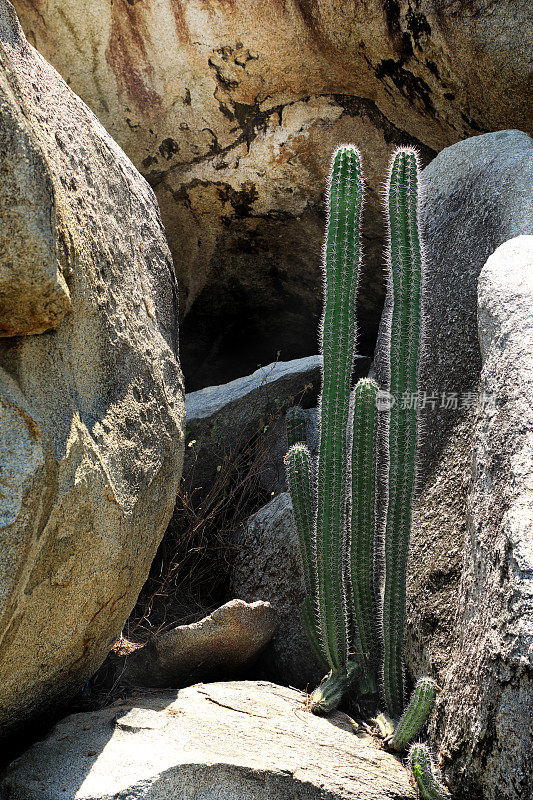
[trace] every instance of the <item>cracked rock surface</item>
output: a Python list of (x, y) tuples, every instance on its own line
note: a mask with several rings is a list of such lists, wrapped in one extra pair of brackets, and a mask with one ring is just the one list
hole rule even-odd
[(311, 0), (159, 0), (92, 0), (14, 0), (27, 36), (87, 103), (153, 186), (160, 204), (182, 292), (184, 370), (191, 390), (236, 378), (274, 360), (280, 348), (283, 361), (315, 353), (321, 286), (319, 264), (324, 225), (322, 200), (332, 148), (344, 141), (356, 142), (363, 152), (367, 190), (365, 214), (365, 271), (359, 316), (370, 343), (377, 327), (382, 290), (381, 267), (384, 229), (379, 196), (390, 152), (397, 143), (418, 145), (425, 165), (441, 148), (478, 133), (512, 127), (528, 130), (531, 115), (524, 98), (528, 98), (530, 0), (456, 0), (420, 0), (416, 2)]
[(27, 800), (120, 800), (124, 798), (150, 800), (191, 800), (415, 800), (416, 794), (400, 761), (377, 746), (372, 737), (358, 730), (352, 719), (338, 711), (326, 718), (316, 717), (307, 710), (305, 694), (265, 682), (197, 684), (173, 694), (142, 694), (99, 711), (73, 715), (61, 721), (44, 741), (38, 743), (10, 766), (0, 783), (0, 797), (10, 800), (23, 797)]

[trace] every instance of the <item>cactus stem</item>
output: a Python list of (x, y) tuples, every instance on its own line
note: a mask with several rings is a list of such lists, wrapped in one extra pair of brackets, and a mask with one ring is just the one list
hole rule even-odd
[(346, 435), (349, 415), (350, 385), (356, 338), (355, 303), (360, 261), (359, 229), (363, 194), (362, 168), (359, 151), (351, 145), (343, 145), (334, 152), (328, 195), (328, 225), (324, 252), (325, 298), (321, 332), (321, 347), (323, 355), (323, 376), (320, 406), (320, 441), (318, 463), (317, 506), (315, 537), (317, 600), (317, 622), (322, 650), (333, 671), (346, 668), (349, 646), (346, 635), (348, 620), (345, 575), (347, 524), (346, 494), (349, 475), (349, 462), (346, 444)]
[(418, 425), (416, 404), (403, 403), (404, 398), (417, 397), (419, 355), (422, 332), (422, 284), (423, 268), (418, 226), (418, 163), (416, 151), (401, 147), (394, 155), (391, 163), (388, 198), (388, 216), (390, 240), (389, 257), (389, 282), (384, 320), (386, 336), (385, 348), (386, 384), (383, 388), (390, 392), (396, 403), (381, 419), (381, 436), (384, 443), (381, 470), (385, 476), (380, 503), (381, 517), (379, 524), (380, 534), (384, 544), (385, 570), (382, 604), (383, 689), (386, 706), (390, 715), (395, 718), (401, 714), (404, 702), (403, 644), (405, 620), (406, 576), (411, 517), (411, 502), (415, 486)]
[(431, 753), (428, 746), (422, 743), (416, 743), (411, 746), (408, 756), (408, 767), (413, 777), (419, 793), (420, 800), (449, 800), (449, 793), (439, 780), (437, 776)]
[(356, 681), (360, 671), (359, 665), (350, 664), (347, 669), (338, 671), (332, 670), (326, 675), (319, 685), (310, 696), (310, 709), (314, 714), (321, 715), (329, 713), (338, 708), (345, 693)]
[(357, 382), (353, 397), (351, 515), (349, 550), (347, 569), (347, 583), (349, 591), (353, 648), (363, 671), (361, 689), (370, 694), (377, 692), (378, 656), (377, 606), (374, 582), (375, 493), (376, 471), (377, 410), (376, 403), (378, 387), (373, 380), (366, 378)]
[(412, 742), (425, 723), (433, 707), (439, 687), (432, 678), (424, 677), (418, 680), (409, 702), (398, 723), (392, 735), (387, 738), (386, 743), (389, 748), (396, 750), (403, 750)]

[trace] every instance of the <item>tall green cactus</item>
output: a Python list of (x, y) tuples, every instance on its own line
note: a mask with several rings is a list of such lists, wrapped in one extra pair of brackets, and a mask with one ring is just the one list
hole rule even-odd
[(363, 196), (362, 166), (359, 152), (354, 146), (340, 146), (334, 155), (328, 195), (328, 218), (324, 265), (326, 279), (324, 311), (321, 332), (323, 360), (323, 380), (321, 400), (320, 440), (318, 460), (317, 507), (315, 537), (318, 627), (322, 652), (333, 670), (345, 669), (348, 659), (349, 641), (347, 635), (347, 605), (344, 569), (346, 554), (347, 520), (346, 491), (349, 472), (346, 436), (349, 415), (351, 375), (354, 361), (356, 328), (355, 305), (360, 262), (360, 247), (359, 230)]
[(422, 253), (419, 237), (417, 211), (418, 201), (418, 163), (415, 151), (401, 147), (395, 154), (391, 166), (388, 197), (388, 217), (390, 238), (388, 295), (386, 307), (386, 356), (387, 388), (394, 401), (385, 423), (386, 485), (386, 515), (384, 520), (385, 580), (382, 611), (383, 625), (383, 691), (387, 708), (391, 717), (398, 717), (403, 709), (405, 692), (402, 656), (405, 618), (406, 576), (411, 517), (411, 502), (415, 485), (416, 470), (418, 370), (422, 323), (421, 304), (422, 280)]
[[(418, 189), (418, 165), (415, 151), (401, 147), (394, 155), (391, 166), (388, 205), (390, 237), (389, 278), (381, 362), (386, 366), (385, 386), (396, 401), (389, 413), (381, 418), (378, 437), (377, 384), (370, 380), (359, 381), (353, 396), (353, 416), (350, 420), (350, 385), (355, 343), (355, 296), (359, 270), (359, 228), (362, 203), (362, 173), (359, 152), (351, 146), (341, 146), (334, 155), (328, 198), (328, 229), (324, 252), (325, 300), (322, 327), (323, 376), (319, 457), (315, 499), (310, 454), (304, 443), (293, 444), (286, 457), (289, 483), (301, 549), (307, 595), (301, 613), (311, 642), (332, 669), (310, 699), (316, 713), (333, 709), (357, 676), (363, 695), (376, 692), (379, 656), (383, 657), (382, 669), (384, 697), (390, 716), (397, 719), (402, 712), (404, 695), (402, 653), (405, 610), (406, 571), (410, 524), (410, 509), (416, 470), (418, 367), (421, 333), (422, 259), (417, 217)], [(433, 680), (425, 679), (418, 683), (410, 705), (397, 726), (385, 714), (379, 715), (386, 740), (392, 747), (403, 748), (422, 726), (432, 705), (436, 689)], [(383, 540), (385, 577), (376, 581), (375, 546), (380, 534)], [(288, 418), (289, 444), (303, 438), (297, 409)], [(384, 496), (376, 498), (377, 472), (385, 474)], [(376, 507), (382, 512), (377, 520)]]
[(375, 491), (377, 447), (376, 449), (378, 417), (376, 402), (378, 390), (377, 384), (372, 379), (360, 379), (355, 387), (353, 403), (353, 415), (351, 495), (351, 516), (349, 558), (347, 566), (347, 580), (353, 635), (353, 658), (362, 668), (362, 693), (373, 693), (377, 691), (378, 655), (377, 605), (374, 579)]

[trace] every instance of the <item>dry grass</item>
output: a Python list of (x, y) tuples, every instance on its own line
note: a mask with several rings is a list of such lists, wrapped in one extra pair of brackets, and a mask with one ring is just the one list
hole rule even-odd
[(285, 436), (285, 426), (281, 420), (290, 405), (299, 404), (313, 392), (313, 384), (307, 384), (299, 396), (279, 404), (274, 398), (267, 404), (273, 410), (260, 420), (255, 431), (243, 430), (239, 438), (224, 450), (215, 479), (207, 491), (195, 488), (195, 462), (182, 479), (173, 517), (163, 539), (135, 608), (114, 648), (114, 652), (126, 652), (137, 644), (142, 644), (164, 629), (197, 621), (229, 599), (230, 575), (235, 553), (235, 534), (248, 518), (271, 499), (271, 495), (261, 484), (262, 471), (270, 455), (270, 445), (266, 434), (277, 422), (281, 436)]
[(186, 624), (197, 620), (227, 600), (229, 588), (229, 580), (235, 547), (234, 540), (235, 533), (245, 520), (271, 498), (260, 483), (261, 470), (269, 454), (262, 428), (261, 431), (233, 444), (221, 460), (220, 468), (212, 485), (206, 494), (199, 489), (189, 490), (185, 487), (194, 486), (194, 468), (182, 480), (173, 517), (152, 566), (149, 577), (123, 633), (128, 641), (143, 642), (158, 632), (176, 624)]

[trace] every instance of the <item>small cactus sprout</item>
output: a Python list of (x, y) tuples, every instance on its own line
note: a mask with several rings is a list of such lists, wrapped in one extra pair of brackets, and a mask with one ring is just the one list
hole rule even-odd
[(351, 145), (342, 145), (334, 154), (328, 194), (328, 218), (326, 242), (324, 250), (325, 298), (321, 332), (323, 360), (323, 375), (320, 408), (320, 440), (318, 461), (317, 510), (315, 534), (317, 581), (317, 620), (322, 651), (331, 668), (336, 671), (345, 669), (349, 658), (348, 614), (345, 579), (347, 524), (346, 493), (349, 475), (349, 461), (346, 443), (350, 401), (351, 377), (355, 350), (356, 328), (355, 309), (360, 260), (360, 240), (359, 233), (363, 196), (362, 166), (359, 151)]
[(319, 635), (315, 615), (310, 604), (317, 595), (317, 581), (315, 569), (315, 559), (313, 534), (314, 518), (313, 510), (314, 506), (312, 488), (312, 473), (311, 458), (308, 446), (300, 442), (292, 445), (285, 456), (285, 460), (288, 484), (292, 501), (304, 577), (306, 596), (302, 610), (302, 620), (308, 636), (314, 650), (320, 652)]
[(393, 734), (386, 741), (387, 746), (395, 750), (403, 750), (412, 742), (426, 721), (433, 707), (437, 693), (441, 689), (432, 678), (424, 677), (418, 680), (409, 702), (398, 723)]
[(388, 287), (385, 315), (385, 353), (380, 353), (385, 365), (387, 388), (395, 403), (381, 421), (384, 444), (384, 465), (386, 502), (379, 505), (384, 511), (384, 519), (380, 520), (380, 528), (384, 535), (385, 577), (382, 612), (383, 662), (383, 691), (388, 714), (394, 718), (400, 717), (404, 704), (404, 673), (402, 657), (405, 619), (406, 576), (411, 518), (411, 502), (415, 485), (418, 422), (416, 405), (419, 389), (418, 369), (422, 322), (422, 282), (423, 266), (418, 224), (418, 162), (416, 152), (408, 148), (401, 148), (394, 154), (391, 166), (388, 196), (388, 217), (390, 238)]
[(375, 718), (371, 718), (369, 722), (374, 725), (378, 734), (381, 738), (386, 739), (392, 735), (394, 731), (394, 723), (387, 714), (383, 713), (379, 713)]
[(372, 379), (360, 379), (355, 388), (353, 403), (352, 472), (350, 544), (347, 577), (347, 585), (352, 619), (354, 658), (362, 667), (361, 690), (363, 694), (377, 692), (378, 654), (377, 606), (374, 582), (374, 545), (377, 414), (376, 401), (378, 386)]
[(286, 424), (288, 443), (289, 448), (298, 443), (306, 443), (306, 434), (305, 415), (302, 408), (300, 406), (296, 406), (289, 409), (286, 414)]
[(409, 750), (408, 759), (408, 768), (412, 775), (418, 789), (420, 800), (449, 800), (450, 796), (447, 790), (438, 779), (429, 748), (426, 744), (420, 743), (414, 743)]
[(338, 708), (344, 694), (356, 680), (359, 674), (359, 669), (358, 665), (350, 664), (346, 670), (336, 671), (332, 670), (326, 675), (319, 685), (312, 693), (310, 697), (310, 710), (315, 714), (320, 715), (329, 713)]

